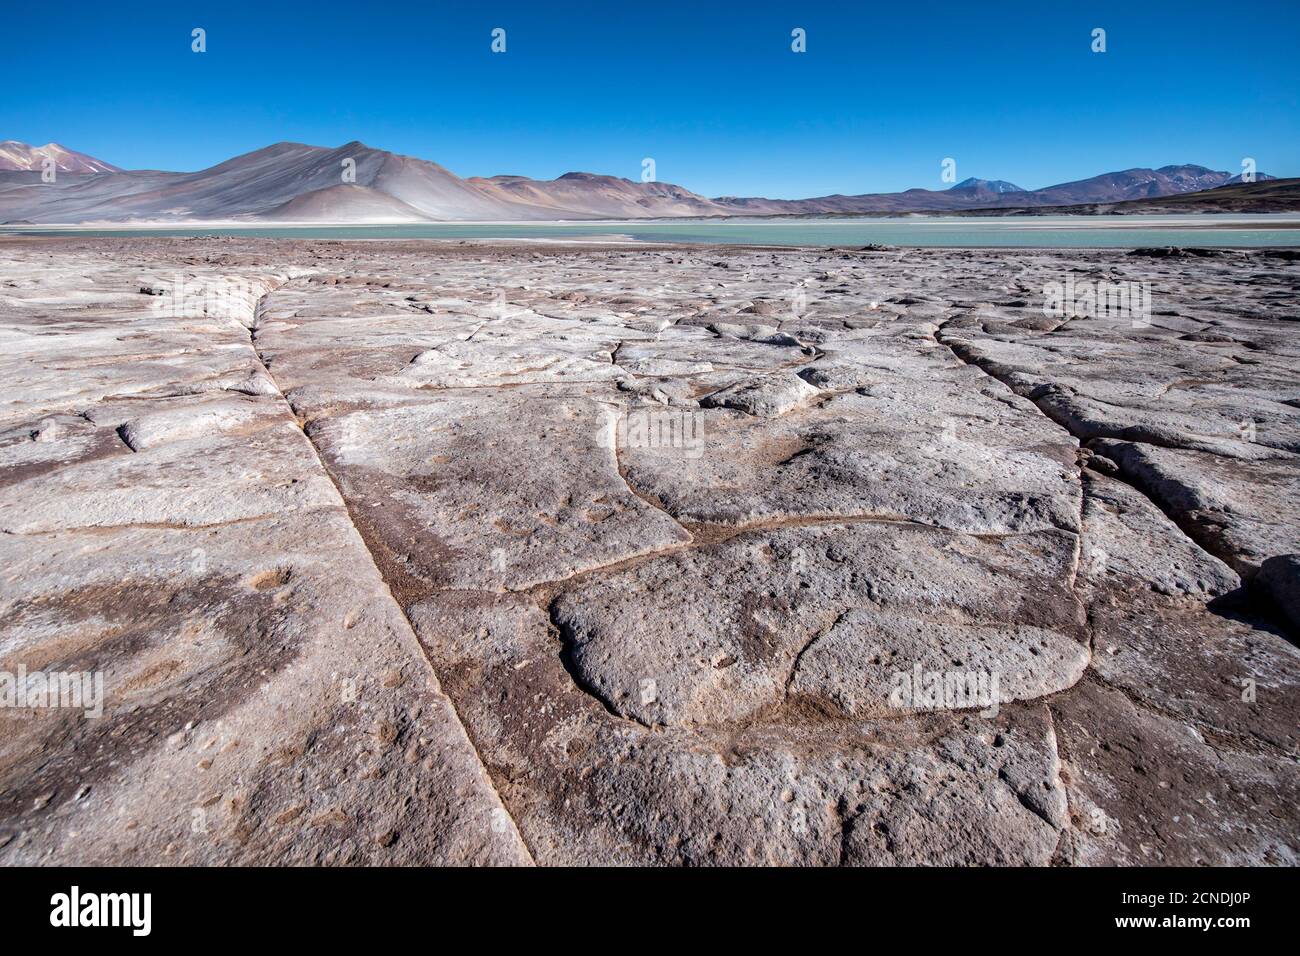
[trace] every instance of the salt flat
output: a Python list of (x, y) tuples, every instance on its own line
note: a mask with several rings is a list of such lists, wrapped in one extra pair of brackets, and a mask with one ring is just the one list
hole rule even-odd
[[(0, 239), (0, 672), (103, 673), (103, 716), (71, 708), (0, 707), (0, 863), (1293, 864), (1297, 862), (1300, 587), (1300, 266), (1289, 251), (1130, 254), (1119, 250), (863, 250), (77, 237)], [(1047, 288), (1140, 283), (1147, 311), (1044, 315)], [(928, 675), (996, 678), (992, 700), (927, 699)]]

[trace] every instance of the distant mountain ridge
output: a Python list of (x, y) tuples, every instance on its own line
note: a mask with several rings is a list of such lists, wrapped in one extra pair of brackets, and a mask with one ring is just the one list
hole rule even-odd
[[(196, 172), (127, 171), (52, 143), (39, 148), (9, 140), (0, 144), (0, 222), (61, 223), (143, 221), (421, 222), (432, 221), (572, 220), (755, 215), (896, 214), (1121, 202), (1195, 192), (1239, 181), (1241, 177), (1195, 165), (1130, 169), (1030, 191), (1007, 181), (969, 178), (945, 190), (910, 189), (903, 192), (779, 200), (751, 197), (708, 198), (671, 183), (639, 181), (587, 172), (570, 172), (550, 181), (510, 175), (462, 178), (434, 162), (376, 149), (357, 141), (335, 148), (280, 142)], [(58, 173), (54, 182), (43, 182), (40, 172), (46, 159), (54, 159)]]
[(970, 210), (954, 214), (971, 216), (1012, 215), (1164, 215), (1216, 213), (1223, 214), (1300, 213), (1300, 178), (1281, 179), (1269, 176), (1252, 183), (1243, 183), (1238, 176), (1225, 185), (1203, 190), (1153, 198), (1134, 199), (1111, 203), (1089, 203), (1072, 205), (1025, 207), (1008, 206), (993, 210)]
[[(744, 214), (761, 215), (784, 214), (789, 215), (907, 213), (963, 211), (978, 208), (1029, 207), (1121, 202), (1126, 200), (1153, 198), (1209, 189), (1241, 180), (1229, 173), (1194, 165), (1170, 165), (1158, 169), (1138, 168), (1109, 173), (1035, 190), (1025, 190), (1005, 181), (967, 180), (947, 190), (910, 189), (900, 193), (882, 193), (847, 196), (840, 195), (800, 200), (773, 200), (757, 198), (722, 198), (716, 202)], [(1271, 180), (1275, 177), (1260, 173), (1256, 178), (1260, 181)]]

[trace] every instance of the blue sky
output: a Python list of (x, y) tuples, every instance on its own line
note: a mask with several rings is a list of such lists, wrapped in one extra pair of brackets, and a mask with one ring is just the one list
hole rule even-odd
[[(437, 161), (461, 175), (520, 174), (545, 178), (580, 169), (639, 178), (643, 156), (655, 158), (658, 177), (707, 195), (803, 196), (942, 187), (941, 160), (955, 158), (958, 177), (1001, 178), (1031, 189), (1122, 168), (1187, 162), (1238, 171), (1245, 156), (1273, 175), (1300, 176), (1300, 1), (1258, 0), (1246, 4), (1041, 1), (1029, 3), (809, 2), (399, 3), (190, 2), (45, 5), (10, 1), (0, 31), (0, 137), (40, 144), (53, 140), (127, 168), (198, 169), (279, 140), (334, 146), (352, 140)], [(792, 53), (790, 33), (795, 26), (807, 30), (807, 53)], [(190, 30), (207, 29), (207, 53), (191, 53)], [(506, 29), (507, 53), (489, 51), (494, 27)], [(1090, 50), (1094, 27), (1107, 30), (1104, 55)]]

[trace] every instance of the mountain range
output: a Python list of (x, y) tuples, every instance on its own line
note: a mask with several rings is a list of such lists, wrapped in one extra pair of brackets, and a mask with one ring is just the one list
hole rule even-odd
[[(906, 191), (785, 200), (748, 197), (704, 197), (679, 186), (575, 171), (548, 181), (512, 175), (462, 178), (436, 163), (372, 148), (356, 141), (334, 148), (284, 142), (247, 153), (195, 173), (123, 169), (52, 143), (38, 148), (14, 141), (0, 142), (0, 223), (62, 223), (152, 221), (386, 222), (625, 219), (691, 216), (897, 214), (1115, 203), (1198, 192), (1241, 181), (1239, 176), (1194, 165), (1135, 168), (1029, 191), (1002, 180), (967, 179), (945, 190), (910, 189)], [(54, 182), (41, 174), (52, 162)]]

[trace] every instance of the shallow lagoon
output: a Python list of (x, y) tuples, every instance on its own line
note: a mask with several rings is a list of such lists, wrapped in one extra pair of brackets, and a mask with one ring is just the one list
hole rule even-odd
[(393, 239), (577, 241), (587, 239), (616, 239), (648, 242), (761, 244), (797, 246), (860, 246), (872, 243), (925, 247), (1127, 248), (1145, 246), (1260, 247), (1300, 245), (1300, 218), (1290, 214), (1268, 215), (1222, 215), (1144, 216), (1058, 216), (680, 220), (520, 223), (430, 223), (391, 225), (274, 225), (78, 226), (17, 226), (0, 228), (0, 232), (34, 235), (125, 236), (251, 236), (306, 239)]

